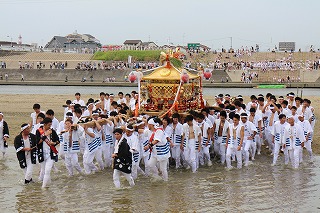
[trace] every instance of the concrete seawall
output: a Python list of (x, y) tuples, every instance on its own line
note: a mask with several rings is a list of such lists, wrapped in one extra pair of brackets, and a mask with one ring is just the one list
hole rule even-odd
[[(137, 87), (136, 83), (125, 82), (124, 77), (130, 73), (130, 71), (116, 70), (109, 71), (105, 70), (86, 71), (78, 70), (22, 70), (0, 69), (0, 77), (2, 74), (3, 80), (0, 80), (0, 85), (24, 85), (67, 86), (104, 86), (127, 87)], [(202, 86), (209, 88), (253, 88), (257, 87), (262, 84), (273, 85), (276, 83), (260, 82), (254, 82), (250, 84), (246, 84), (239, 82), (220, 83), (220, 81), (215, 80), (214, 84), (209, 81), (204, 81)], [(295, 83), (283, 84), (289, 88), (320, 88), (320, 82), (301, 82)], [(115, 77), (116, 82), (103, 82), (103, 80), (111, 77)], [(84, 76), (87, 80), (86, 82), (81, 82), (81, 80)], [(5, 80), (5, 76), (6, 72), (8, 75), (8, 81)], [(23, 75), (25, 81), (21, 81), (21, 75)], [(90, 76), (93, 75), (93, 82), (91, 82)], [(68, 76), (68, 82), (65, 82), (66, 76)]]
[(4, 77), (6, 72), (8, 75), (8, 81), (20, 81), (23, 74), (25, 82), (30, 81), (51, 81), (56, 82), (65, 81), (67, 75), (69, 81), (76, 81), (80, 82), (84, 76), (89, 82), (91, 76), (93, 76), (93, 80), (96, 82), (101, 82), (108, 77), (115, 77), (117, 81), (124, 81), (125, 75), (129, 73), (128, 71), (116, 70), (109, 71), (107, 70), (81, 71), (83, 70), (58, 70), (54, 69), (50, 70), (40, 70), (32, 69), (18, 70), (4, 69), (0, 69), (0, 75)]

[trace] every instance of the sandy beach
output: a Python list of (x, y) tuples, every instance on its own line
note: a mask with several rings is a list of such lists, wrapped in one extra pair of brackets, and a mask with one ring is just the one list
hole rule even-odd
[[(63, 105), (67, 99), (74, 100), (73, 94), (67, 95), (30, 95), (22, 94), (24, 95), (14, 94), (16, 95), (1, 94), (0, 97), (1, 103), (0, 107), (0, 111), (4, 113), (4, 118), (7, 122), (10, 129), (10, 133), (11, 137), (9, 141), (9, 145), (13, 147), (13, 141), (15, 136), (19, 134), (21, 124), (31, 121), (30, 115), (33, 111), (32, 107), (34, 103), (39, 103), (41, 106), (41, 110), (45, 111), (48, 109), (54, 110), (56, 118), (60, 121), (63, 119)], [(319, 122), (316, 122), (314, 139), (313, 142), (313, 150), (315, 154), (320, 154), (320, 148), (319, 144), (320, 134), (318, 130), (320, 126)], [(320, 109), (320, 99), (316, 97), (303, 97), (308, 98), (312, 101), (312, 105), (315, 109), (316, 113), (316, 117), (319, 118), (320, 116), (319, 107)], [(86, 102), (90, 98), (98, 99), (99, 95), (97, 90), (97, 94), (85, 94), (80, 97)], [(213, 98), (205, 97), (206, 101), (207, 99), (211, 105), (213, 102)], [(245, 102), (249, 101), (249, 97), (245, 97)]]

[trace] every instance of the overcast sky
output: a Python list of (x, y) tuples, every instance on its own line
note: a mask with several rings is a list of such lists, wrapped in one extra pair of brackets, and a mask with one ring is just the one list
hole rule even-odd
[(54, 35), (64, 36), (75, 31), (82, 34), (86, 33), (91, 34), (100, 40), (102, 44), (121, 44), (127, 39), (140, 39), (144, 41), (153, 41), (161, 45), (169, 43), (178, 44), (185, 44), (189, 42), (200, 42), (212, 48), (217, 49), (222, 47), (229, 48), (232, 40), (234, 48), (259, 44), (261, 49), (272, 47), (280, 41), (295, 41), (297, 49), (307, 50), (310, 45), (320, 48), (320, 29), (319, 25), (320, 17), (320, 0), (164, 0), (160, 1), (146, 0), (0, 0), (0, 40), (8, 40), (12, 37), (13, 41), (17, 41), (18, 35), (22, 35), (23, 43), (37, 43), (44, 46)]

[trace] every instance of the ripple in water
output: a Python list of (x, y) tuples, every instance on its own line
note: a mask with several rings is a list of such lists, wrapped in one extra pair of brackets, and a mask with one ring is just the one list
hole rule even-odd
[[(253, 165), (246, 168), (227, 171), (221, 166), (215, 163), (211, 168), (206, 167), (200, 168), (196, 174), (192, 174), (190, 170), (181, 170), (169, 169), (169, 182), (156, 181), (140, 176), (136, 182), (136, 187), (130, 188), (124, 178), (120, 180), (124, 187), (119, 190), (115, 190), (112, 179), (112, 170), (110, 169), (88, 176), (75, 175), (74, 177), (68, 177), (62, 160), (58, 162), (57, 167), (61, 172), (56, 173), (52, 172), (52, 184), (49, 189), (42, 190), (40, 181), (27, 185), (23, 184), (23, 172), (19, 167), (15, 155), (14, 150), (10, 149), (6, 160), (0, 160), (0, 212), (255, 212), (259, 211), (276, 212), (315, 212), (319, 209), (320, 187), (320, 157), (315, 157), (315, 163), (304, 162), (300, 169), (296, 170), (282, 165), (271, 167), (271, 158), (266, 156), (258, 156)], [(33, 179), (36, 180), (39, 169), (38, 164), (35, 168)], [(284, 160), (280, 157), (279, 162)]]

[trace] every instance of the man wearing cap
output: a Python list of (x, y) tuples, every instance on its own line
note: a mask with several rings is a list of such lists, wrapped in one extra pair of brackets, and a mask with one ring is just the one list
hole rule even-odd
[(24, 169), (25, 180), (25, 184), (26, 184), (32, 181), (33, 164), (36, 164), (36, 147), (37, 145), (36, 136), (30, 133), (30, 125), (25, 123), (21, 125), (21, 131), (19, 135), (15, 137), (14, 144), (16, 150), (17, 158), (19, 162), (21, 169)]
[(151, 150), (151, 154), (149, 162), (149, 167), (151, 170), (151, 174), (156, 177), (158, 176), (158, 168), (162, 174), (162, 178), (164, 181), (168, 181), (168, 172), (167, 170), (168, 160), (170, 156), (170, 150), (168, 142), (167, 144), (167, 139), (165, 134), (163, 130), (160, 126), (162, 123), (160, 119), (156, 117), (154, 118), (150, 118), (148, 121), (148, 127), (149, 129), (152, 133), (149, 139), (149, 144), (143, 148), (145, 149), (143, 150)]
[(4, 113), (0, 112), (0, 150), (2, 153), (4, 158), (7, 149), (8, 147), (7, 141), (9, 137), (9, 130), (6, 120), (5, 122), (3, 118), (3, 114)]
[(126, 139), (123, 135), (123, 130), (119, 128), (118, 128), (114, 130), (114, 136), (116, 140), (114, 153), (112, 154), (112, 158), (114, 158), (113, 163), (113, 170), (114, 168), (113, 176), (113, 180), (116, 188), (120, 188), (120, 174), (124, 175), (128, 182), (129, 182), (130, 186), (134, 186), (135, 184), (133, 179), (131, 175), (132, 163), (132, 154), (130, 150), (130, 146), (128, 144)]
[(243, 113), (239, 116), (241, 116), (241, 125), (243, 125), (244, 129), (244, 136), (243, 147), (245, 159), (244, 162), (244, 166), (248, 166), (249, 164), (249, 150), (251, 147), (254, 139), (257, 132), (257, 130), (255, 126), (252, 122), (248, 121), (248, 115), (245, 113)]

